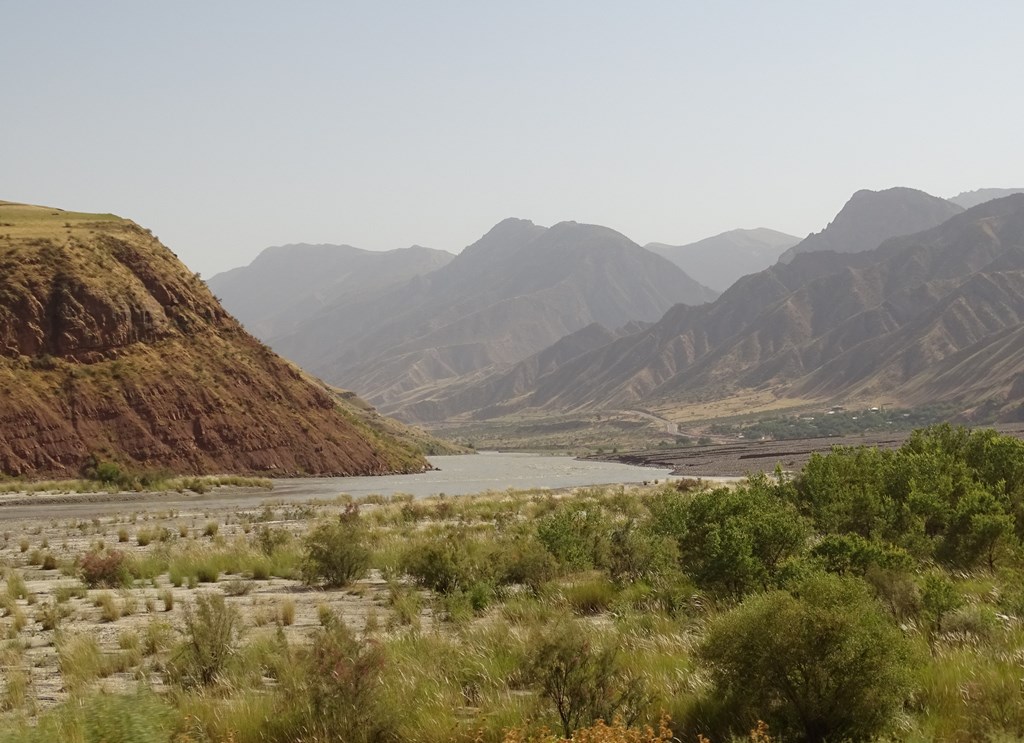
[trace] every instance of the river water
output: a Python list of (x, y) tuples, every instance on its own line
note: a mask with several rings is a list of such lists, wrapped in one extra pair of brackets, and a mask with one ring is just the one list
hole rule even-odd
[(478, 454), (430, 457), (435, 470), (417, 474), (367, 477), (274, 479), (273, 490), (257, 488), (219, 488), (201, 495), (190, 493), (152, 493), (74, 496), (39, 495), (19, 498), (17, 503), (0, 503), (0, 521), (33, 518), (86, 518), (108, 514), (202, 507), (252, 508), (271, 501), (301, 502), (306, 500), (333, 498), (345, 493), (352, 496), (410, 494), (418, 499), (435, 495), (462, 495), (511, 489), (558, 488), (611, 484), (625, 484), (666, 479), (669, 471), (665, 469), (533, 454), (484, 452)]
[(417, 498), (439, 495), (461, 495), (510, 489), (559, 488), (620, 483), (637, 483), (665, 478), (670, 470), (664, 469), (533, 454), (482, 452), (474, 455), (437, 456), (428, 458), (436, 470), (418, 474), (369, 477), (324, 478), (308, 478), (275, 481), (274, 495), (280, 498), (336, 496), (343, 493), (357, 497), (372, 494), (392, 495), (399, 493), (410, 494)]

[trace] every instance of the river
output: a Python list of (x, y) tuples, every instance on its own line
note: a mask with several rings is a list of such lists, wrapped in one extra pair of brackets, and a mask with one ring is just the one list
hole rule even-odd
[(357, 497), (372, 494), (410, 494), (417, 498), (439, 495), (461, 495), (510, 489), (559, 488), (618, 483), (636, 483), (666, 478), (669, 469), (636, 466), (618, 463), (574, 459), (570, 457), (515, 453), (482, 452), (474, 455), (437, 456), (428, 458), (435, 470), (419, 474), (370, 477), (324, 478), (309, 478), (275, 481), (274, 494), (279, 497), (327, 497), (344, 493)]
[(669, 469), (523, 453), (482, 452), (478, 454), (429, 457), (435, 470), (416, 474), (366, 477), (278, 479), (271, 490), (255, 488), (219, 488), (206, 494), (156, 493), (98, 494), (59, 496), (39, 494), (0, 505), (0, 520), (47, 517), (60, 518), (81, 518), (128, 511), (150, 511), (202, 507), (250, 508), (269, 501), (299, 502), (314, 499), (333, 498), (343, 494), (359, 497), (373, 494), (390, 495), (401, 493), (421, 498), (437, 495), (462, 495), (511, 489), (558, 488), (665, 480)]

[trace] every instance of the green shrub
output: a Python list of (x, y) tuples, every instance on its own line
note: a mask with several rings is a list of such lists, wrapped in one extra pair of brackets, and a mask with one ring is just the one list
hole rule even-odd
[(174, 630), (170, 623), (154, 619), (147, 624), (143, 634), (141, 645), (141, 649), (144, 655), (150, 656), (160, 652), (171, 646), (174, 636)]
[(651, 503), (652, 523), (655, 532), (675, 539), (679, 550), (680, 566), (700, 588), (736, 599), (754, 590), (767, 588), (775, 579), (787, 559), (799, 553), (808, 537), (808, 527), (794, 507), (779, 496), (767, 478), (752, 478), (746, 486), (732, 490), (725, 488), (688, 495), (666, 490)]
[(929, 631), (934, 634), (940, 634), (944, 631), (943, 620), (949, 615), (961, 607), (965, 603), (963, 595), (957, 590), (955, 585), (945, 574), (931, 573), (925, 577), (921, 592), (922, 611), (928, 623)]
[(616, 527), (611, 533), (608, 571), (611, 579), (620, 584), (634, 582), (640, 580), (651, 580), (662, 574), (672, 572), (680, 560), (676, 543), (671, 537), (652, 533), (649, 528), (645, 528), (631, 520)]
[(627, 672), (621, 663), (616, 645), (594, 643), (592, 631), (572, 622), (559, 623), (535, 640), (530, 674), (539, 686), (542, 696), (552, 703), (560, 721), (564, 738), (570, 739), (577, 728), (602, 720), (618, 719), (631, 726), (644, 710), (650, 698), (643, 679)]
[(170, 678), (184, 687), (208, 686), (213, 685), (225, 670), (228, 660), (235, 652), (239, 637), (240, 620), (236, 609), (227, 605), (222, 594), (210, 593), (197, 596), (194, 603), (185, 607), (183, 619), (185, 639), (169, 665)]
[(540, 541), (532, 537), (524, 537), (503, 542), (500, 546), (499, 552), (501, 564), (498, 570), (500, 582), (506, 584), (515, 584), (524, 585), (536, 593), (542, 585), (556, 576), (558, 569), (558, 564), (554, 557)]
[(825, 570), (842, 575), (846, 574), (864, 577), (872, 568), (887, 570), (909, 570), (914, 566), (914, 560), (905, 550), (852, 534), (825, 535), (809, 553)]
[(443, 536), (419, 541), (410, 546), (402, 560), (404, 571), (420, 585), (444, 594), (453, 592), (472, 581), (472, 572), (468, 555), (464, 543)]
[(296, 605), (293, 599), (287, 598), (279, 605), (278, 618), (278, 623), (282, 626), (290, 626), (294, 624), (295, 620)]
[(93, 634), (68, 633), (63, 631), (57, 634), (55, 643), (58, 657), (58, 666), (65, 683), (73, 691), (79, 690), (97, 678), (107, 674), (107, 669), (98, 642)]
[(788, 591), (777, 590), (754, 596), (712, 623), (698, 654), (708, 667), (715, 687), (710, 695), (718, 699), (729, 729), (712, 732), (742, 734), (763, 718), (779, 735), (819, 743), (826, 740), (867, 740), (888, 728), (909, 694), (911, 652), (907, 640), (878, 607), (861, 581), (822, 573), (810, 577)]
[(263, 525), (257, 532), (254, 540), (256, 545), (264, 555), (269, 557), (278, 549), (286, 544), (291, 540), (291, 536), (289, 532), (282, 528), (273, 528)]
[(44, 631), (50, 631), (58, 629), (60, 624), (63, 619), (70, 615), (71, 610), (55, 601), (40, 605), (36, 612), (36, 619)]
[(308, 583), (321, 583), (328, 587), (344, 586), (365, 575), (370, 563), (370, 552), (363, 544), (364, 535), (358, 519), (358, 508), (350, 507), (337, 520), (320, 523), (309, 533), (304, 542), (305, 552), (302, 568), (303, 579)]
[(264, 557), (254, 560), (251, 567), (252, 580), (263, 581), (269, 580), (271, 576), (271, 561)]
[(85, 586), (79, 585), (69, 585), (66, 584), (57, 586), (54, 593), (55, 599), (58, 603), (64, 603), (68, 601), (72, 598), (77, 598), (81, 599), (87, 597), (87, 590)]
[(249, 580), (235, 579), (223, 584), (222, 589), (226, 596), (244, 596), (250, 594), (254, 587), (254, 582)]
[(174, 592), (169, 588), (165, 588), (160, 591), (159, 597), (163, 604), (165, 613), (166, 612), (172, 611), (174, 607)]
[(597, 502), (569, 500), (561, 504), (550, 514), (540, 519), (537, 528), (537, 537), (549, 552), (568, 570), (585, 570), (607, 565), (610, 549), (610, 524), (602, 512), (601, 506)]

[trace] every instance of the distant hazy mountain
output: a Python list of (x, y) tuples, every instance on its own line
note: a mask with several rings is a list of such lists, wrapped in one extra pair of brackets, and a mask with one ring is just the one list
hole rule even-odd
[(454, 256), (447, 252), (418, 246), (390, 251), (368, 251), (345, 245), (317, 244), (294, 244), (264, 249), (248, 266), (237, 268), (215, 275), (207, 283), (229, 311), (242, 321), (248, 330), (264, 340), (289, 332), (299, 323), (315, 314), (327, 304), (343, 296), (352, 299), (373, 294), (388, 286), (407, 281), (414, 276), (427, 273), (448, 263)]
[(539, 378), (583, 353), (598, 348), (635, 329), (628, 325), (616, 333), (597, 323), (593, 323), (560, 339), (550, 346), (510, 367), (466, 376), (440, 389), (417, 389), (403, 399), (395, 400), (392, 404), (408, 420), (439, 421), (472, 412), (476, 417), (485, 418), (500, 413), (500, 407), (491, 407), (533, 391)]
[(492, 366), (515, 364), (565, 336), (595, 322), (607, 327), (619, 327), (632, 320), (655, 321), (676, 302), (698, 304), (713, 300), (718, 294), (696, 282), (668, 260), (649, 252), (619, 233), (605, 227), (565, 222), (546, 229), (524, 220), (510, 219), (500, 223), (442, 268), (356, 301), (344, 296), (289, 332), (270, 341), (275, 349), (336, 383), (354, 389), (389, 413), (396, 402), (420, 387), (434, 389), (442, 383)]
[(823, 251), (850, 253), (874, 249), (889, 238), (916, 233), (938, 225), (964, 209), (960, 206), (918, 190), (899, 187), (878, 191), (862, 190), (855, 193), (827, 227), (820, 232), (812, 234), (783, 254), (779, 260), (789, 263), (796, 254)]
[(1020, 193), (1024, 193), (1024, 188), (985, 188), (972, 191), (963, 192), (948, 200), (965, 209), (968, 209), (988, 201)]
[(742, 389), (770, 389), (791, 396), (813, 399), (885, 394), (913, 404), (954, 399), (967, 406), (986, 402), (1008, 419), (1021, 416), (1024, 374), (1024, 194), (981, 204), (931, 229), (888, 241), (876, 250), (847, 254), (814, 251), (740, 280), (712, 304), (696, 307), (676, 306), (652, 326), (581, 353), (538, 377), (531, 391), (516, 390), (486, 407), (487, 415), (507, 414), (526, 409), (560, 411), (624, 407), (727, 396)]
[(742, 276), (762, 270), (775, 263), (783, 252), (800, 242), (799, 238), (767, 228), (736, 229), (686, 245), (674, 246), (661, 243), (650, 243), (644, 247), (669, 259), (697, 281), (717, 291), (724, 291)]

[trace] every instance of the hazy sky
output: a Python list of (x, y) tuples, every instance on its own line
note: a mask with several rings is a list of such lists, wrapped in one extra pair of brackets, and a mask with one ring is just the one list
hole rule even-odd
[(188, 264), (206, 275), (249, 262), (264, 246), (293, 242), (342, 242), (370, 249), (402, 248), (415, 243), (457, 252), (503, 218), (516, 215), (546, 225), (569, 219), (612, 226), (637, 241), (689, 242), (735, 227), (767, 226), (800, 235), (822, 228), (855, 190), (906, 184), (945, 197), (973, 188), (1024, 186), (1024, 56), (1021, 44), (1024, 3), (920, 1), (694, 2), (470, 2), (102, 2), (1, 0), (0, 199), (120, 214), (149, 227)]

